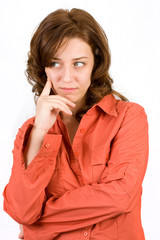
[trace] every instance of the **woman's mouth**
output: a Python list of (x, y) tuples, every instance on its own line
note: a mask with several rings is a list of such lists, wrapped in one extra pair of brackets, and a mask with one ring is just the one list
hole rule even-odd
[(69, 93), (75, 92), (74, 91), (78, 88), (62, 88), (61, 87), (62, 91)]

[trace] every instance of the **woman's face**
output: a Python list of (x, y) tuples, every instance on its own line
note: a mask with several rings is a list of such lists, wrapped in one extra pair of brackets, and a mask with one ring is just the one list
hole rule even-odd
[(91, 83), (91, 76), (94, 63), (94, 56), (92, 52), (91, 47), (84, 41), (79, 38), (73, 38), (59, 48), (55, 56), (53, 56), (52, 62), (50, 67), (46, 67), (45, 70), (48, 78), (52, 83), (54, 92), (59, 95), (65, 97), (75, 103), (81, 103)]

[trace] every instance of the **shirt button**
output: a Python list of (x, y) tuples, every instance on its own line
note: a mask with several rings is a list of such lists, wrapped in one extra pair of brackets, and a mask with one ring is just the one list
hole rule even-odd
[(80, 128), (80, 133), (84, 133), (85, 131), (85, 129), (83, 127), (81, 130)]
[(45, 143), (45, 148), (49, 148), (50, 144), (48, 142), (46, 145)]
[(75, 154), (74, 152), (75, 156), (79, 156), (79, 152), (75, 152)]
[(86, 232), (84, 232), (84, 236), (87, 236), (89, 234)]

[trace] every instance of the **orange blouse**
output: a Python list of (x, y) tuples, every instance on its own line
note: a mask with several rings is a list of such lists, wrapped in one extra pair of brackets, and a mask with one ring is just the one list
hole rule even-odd
[(14, 143), (13, 156), (13, 165), (11, 177), (3, 193), (4, 199), (4, 210), (16, 221), (24, 225), (24, 236), (25, 240), (50, 240), (54, 239), (65, 240), (145, 240), (143, 229), (141, 223), (141, 204), (142, 182), (145, 174), (148, 158), (148, 128), (147, 117), (143, 108), (139, 104), (118, 100), (111, 94), (104, 97), (99, 103), (94, 105), (83, 117), (80, 123), (72, 144), (70, 142), (67, 130), (59, 115), (57, 121), (44, 137), (43, 143), (38, 153), (28, 167), (25, 169), (23, 154), (23, 149), (27, 141), (30, 131), (33, 126), (35, 117), (27, 120), (19, 130)]

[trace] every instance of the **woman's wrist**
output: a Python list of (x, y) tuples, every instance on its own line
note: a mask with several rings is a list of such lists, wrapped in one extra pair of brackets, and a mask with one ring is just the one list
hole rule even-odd
[(38, 125), (40, 124), (34, 123), (33, 128), (34, 129), (39, 131), (45, 134), (49, 131), (45, 129), (40, 126)]

